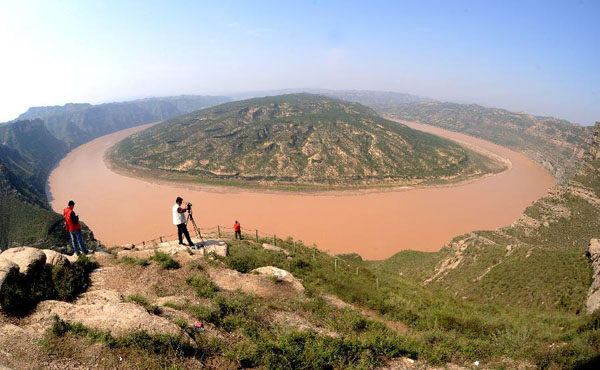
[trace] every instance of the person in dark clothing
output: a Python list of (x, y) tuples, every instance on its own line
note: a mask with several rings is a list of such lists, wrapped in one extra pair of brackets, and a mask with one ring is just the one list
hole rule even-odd
[(74, 207), (75, 205), (74, 201), (70, 200), (67, 207), (63, 210), (63, 214), (65, 221), (65, 226), (70, 235), (73, 249), (75, 254), (80, 255), (81, 253), (88, 254), (88, 252), (84, 245), (79, 218), (74, 211)]
[(183, 235), (185, 235), (187, 241), (189, 246), (193, 246), (194, 244), (191, 239), (190, 235), (187, 229), (185, 213), (187, 212), (187, 202), (184, 208), (183, 205), (183, 199), (180, 197), (176, 197), (176, 204), (172, 207), (173, 219), (173, 224), (177, 226), (179, 243), (181, 245), (185, 245), (183, 242)]
[(240, 240), (242, 240), (241, 227), (240, 223), (236, 220), (234, 224), (235, 239), (238, 239), (238, 236)]

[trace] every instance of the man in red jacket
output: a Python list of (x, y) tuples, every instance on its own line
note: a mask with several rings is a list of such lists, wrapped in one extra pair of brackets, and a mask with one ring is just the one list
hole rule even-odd
[(71, 238), (72, 244), (73, 249), (75, 254), (80, 255), (81, 253), (88, 254), (88, 252), (84, 245), (83, 239), (81, 231), (81, 226), (79, 222), (79, 217), (75, 213), (73, 209), (75, 204), (71, 199), (68, 203), (68, 207), (63, 210), (63, 213), (65, 220), (66, 229), (69, 233)]
[(241, 227), (240, 223), (236, 220), (234, 224), (235, 238), (237, 240), (239, 235), (239, 239), (242, 240)]

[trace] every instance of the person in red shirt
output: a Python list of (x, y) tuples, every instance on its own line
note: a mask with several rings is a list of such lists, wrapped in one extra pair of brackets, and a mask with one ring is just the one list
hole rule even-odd
[(234, 224), (235, 238), (237, 240), (239, 235), (239, 239), (242, 240), (241, 227), (240, 223), (236, 220)]
[(65, 226), (70, 235), (74, 252), (78, 257), (81, 253), (88, 254), (88, 252), (84, 245), (83, 239), (81, 231), (81, 226), (79, 222), (79, 217), (75, 213), (73, 209), (75, 205), (74, 201), (70, 200), (67, 207), (63, 210), (63, 214), (65, 221)]

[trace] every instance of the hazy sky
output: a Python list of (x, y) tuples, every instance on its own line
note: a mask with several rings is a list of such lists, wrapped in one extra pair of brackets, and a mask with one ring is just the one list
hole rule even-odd
[(600, 0), (582, 1), (356, 1), (184, 1), (16, 1), (0, 0), (0, 121), (12, 119), (31, 106), (63, 104), (69, 102), (102, 102), (159, 95), (194, 94), (223, 94), (242, 91), (282, 88), (319, 88), (389, 90), (460, 102), (472, 102), (542, 115), (551, 115), (588, 125), (600, 119)]

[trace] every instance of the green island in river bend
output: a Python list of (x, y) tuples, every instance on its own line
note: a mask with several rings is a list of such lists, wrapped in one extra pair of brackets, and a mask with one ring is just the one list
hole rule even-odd
[(312, 94), (291, 94), (272, 97), (257, 98), (227, 103), (204, 109), (161, 123), (127, 138), (115, 146), (109, 155), (112, 165), (138, 175), (171, 180), (250, 186), (273, 185), (281, 189), (298, 189), (418, 185), (452, 183), (506, 170), (505, 163), (462, 146), (452, 141), (412, 129), (402, 124), (385, 119), (366, 106)]

